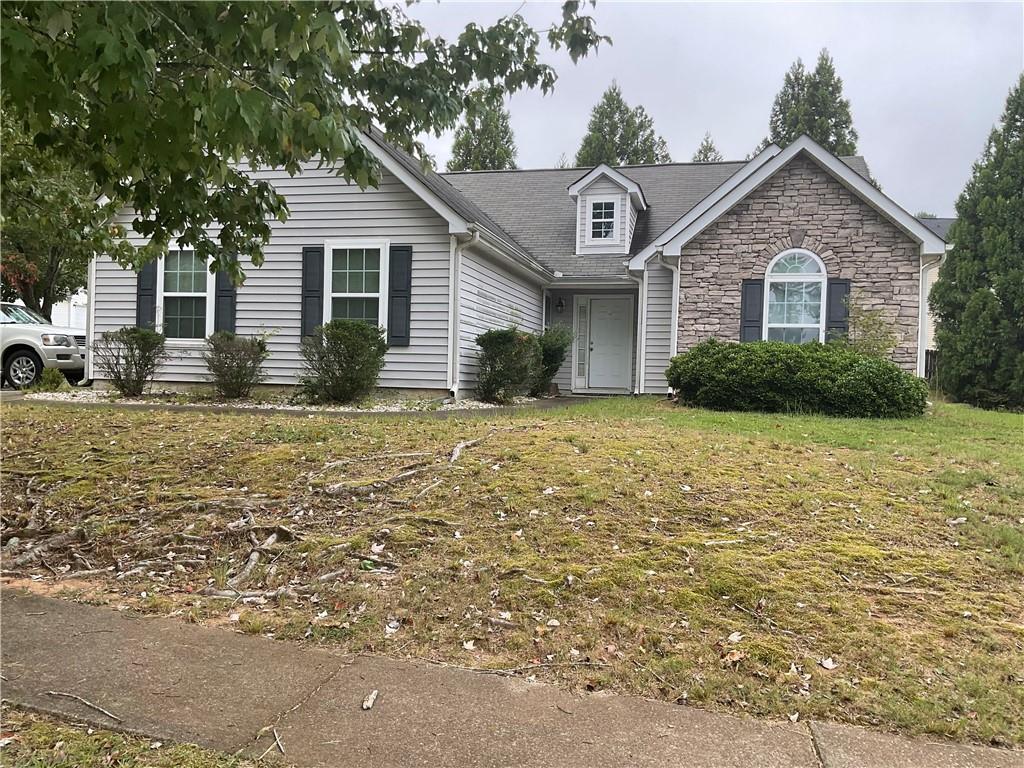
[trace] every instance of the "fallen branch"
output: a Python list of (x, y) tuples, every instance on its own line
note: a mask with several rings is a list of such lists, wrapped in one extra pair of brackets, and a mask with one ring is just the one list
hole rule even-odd
[(344, 494), (357, 495), (366, 495), (400, 483), (412, 477), (429, 470), (431, 468), (424, 466), (403, 471), (393, 476), (361, 484), (339, 483), (325, 487), (325, 492), (329, 495), (340, 495)]
[(12, 568), (17, 568), (32, 562), (52, 549), (76, 542), (83, 541), (87, 538), (82, 528), (76, 528), (71, 531), (51, 537), (25, 553), (15, 558), (10, 564)]
[(259, 561), (262, 551), (271, 546), (277, 541), (278, 535), (276, 531), (268, 536), (265, 540), (251, 551), (246, 563), (242, 570), (228, 581), (227, 584), (231, 589), (236, 589), (247, 581), (256, 565)]
[(457, 461), (464, 450), (478, 444), (490, 436), (491, 433), (482, 437), (467, 441), (463, 441), (457, 444), (452, 451), (449, 458), (449, 464), (453, 464)]
[(122, 722), (122, 719), (105, 709), (77, 695), (71, 693), (51, 690), (46, 692), (48, 695), (68, 698), (76, 700), (88, 707), (101, 713), (118, 723)]

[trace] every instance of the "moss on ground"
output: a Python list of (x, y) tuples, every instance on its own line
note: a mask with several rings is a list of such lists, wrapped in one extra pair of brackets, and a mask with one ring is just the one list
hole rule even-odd
[(5, 707), (3, 713), (3, 737), (5, 745), (0, 752), (0, 763), (11, 768), (134, 768), (144, 766), (148, 768), (264, 768), (272, 764), (265, 761), (246, 760), (190, 745), (172, 745), (136, 737), (64, 723), (51, 718)]
[[(497, 669), (541, 664), (529, 673), (578, 689), (607, 689), (751, 714), (825, 718), (986, 743), (1024, 745), (1024, 417), (939, 404), (924, 418), (898, 422), (710, 412), (679, 408), (651, 399), (616, 399), (555, 411), (459, 419), (306, 417), (154, 412), (19, 405), (4, 411), (6, 528), (44, 519), (55, 532), (81, 525), (89, 540), (76, 550), (55, 551), (31, 569), (47, 585), (65, 571), (110, 566), (131, 576), (93, 575), (75, 593), (200, 622), (231, 623), (242, 631), (363, 651)], [(275, 524), (287, 530), (265, 553), (243, 590), (261, 591), (309, 584), (326, 573), (341, 575), (302, 598), (215, 599), (198, 594), (211, 583), (222, 589), (253, 550), (247, 532), (231, 533), (228, 524), (252, 513), (261, 541)], [(479, 438), (455, 463), (448, 463), (454, 445)], [(416, 469), (394, 485), (368, 485)]]

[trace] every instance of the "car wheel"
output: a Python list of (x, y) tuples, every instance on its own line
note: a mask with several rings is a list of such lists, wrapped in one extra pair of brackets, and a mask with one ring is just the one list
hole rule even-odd
[(30, 350), (18, 350), (9, 354), (4, 362), (3, 369), (4, 378), (16, 389), (24, 389), (32, 386), (40, 377), (43, 369), (42, 362), (38, 355)]
[(84, 369), (78, 369), (76, 370), (69, 369), (61, 371), (69, 385), (74, 386), (78, 385), (79, 383), (83, 381), (85, 374)]

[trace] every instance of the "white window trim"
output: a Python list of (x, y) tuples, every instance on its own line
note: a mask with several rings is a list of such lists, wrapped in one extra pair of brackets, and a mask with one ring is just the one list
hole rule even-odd
[[(387, 300), (388, 292), (390, 239), (333, 239), (324, 242), (323, 324), (331, 322), (332, 298), (378, 298), (378, 325), (387, 330)], [(346, 249), (366, 248), (380, 249), (380, 274), (378, 291), (367, 293), (332, 293), (332, 282), (333, 250), (337, 248)]]
[[(818, 333), (818, 343), (824, 343), (825, 337), (827, 302), (827, 270), (822, 260), (814, 252), (801, 248), (792, 248), (784, 251), (775, 256), (769, 263), (765, 270), (764, 279), (762, 318), (762, 340), (767, 340), (769, 328), (768, 317), (770, 288), (773, 282), (819, 282), (821, 286), (821, 305), (819, 314)], [(771, 270), (777, 262), (786, 256), (796, 253), (803, 254), (811, 256), (821, 269), (818, 275), (798, 273), (772, 275)], [(772, 323), (771, 328), (809, 328), (811, 324), (798, 324)]]
[[(205, 333), (204, 338), (192, 339), (167, 337), (166, 345), (170, 347), (191, 348), (200, 348), (205, 346), (205, 339), (214, 332), (215, 322), (214, 316), (216, 283), (215, 276), (209, 272), (209, 262), (207, 262), (206, 283), (206, 290)], [(164, 290), (165, 256), (157, 259), (157, 281), (155, 326), (159, 333), (164, 333), (164, 304), (165, 294)], [(175, 297), (197, 297), (202, 296), (203, 292), (171, 292), (166, 296)], [(183, 247), (175, 243), (168, 251), (194, 251), (194, 247)]]
[[(619, 245), (621, 236), (620, 229), (620, 222), (622, 199), (622, 195), (594, 195), (584, 197), (586, 209), (585, 245)], [(593, 207), (595, 203), (613, 203), (612, 234), (607, 238), (593, 238)]]

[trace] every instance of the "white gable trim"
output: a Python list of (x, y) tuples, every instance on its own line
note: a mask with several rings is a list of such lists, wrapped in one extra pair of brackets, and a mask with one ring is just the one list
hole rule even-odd
[(620, 172), (603, 163), (594, 168), (581, 178), (568, 187), (569, 194), (574, 200), (578, 198), (579, 194), (599, 178), (605, 177), (624, 189), (629, 195), (635, 207), (639, 210), (646, 210), (647, 203), (642, 190), (638, 184)]
[(664, 245), (686, 228), (718, 201), (766, 163), (782, 151), (777, 145), (770, 144), (720, 185), (706, 196), (664, 232), (630, 260), (628, 268), (632, 270), (643, 270), (647, 262), (657, 254), (662, 252)]
[[(945, 242), (909, 213), (873, 186), (863, 177), (838, 158), (804, 135), (749, 174), (737, 184), (720, 192), (700, 205), (701, 211), (696, 209), (679, 221), (684, 225), (661, 246), (666, 255), (679, 255), (683, 246), (801, 153), (805, 153), (831, 176), (920, 244), (922, 255), (938, 255), (945, 252)], [(643, 268), (641, 260), (637, 268)]]
[(464, 234), (469, 232), (469, 223), (445, 202), (411, 174), (389, 155), (377, 142), (371, 135), (364, 134), (366, 140), (364, 144), (377, 159), (385, 169), (398, 178), (403, 184), (424, 201), (427, 205), (448, 222), (450, 234)]

